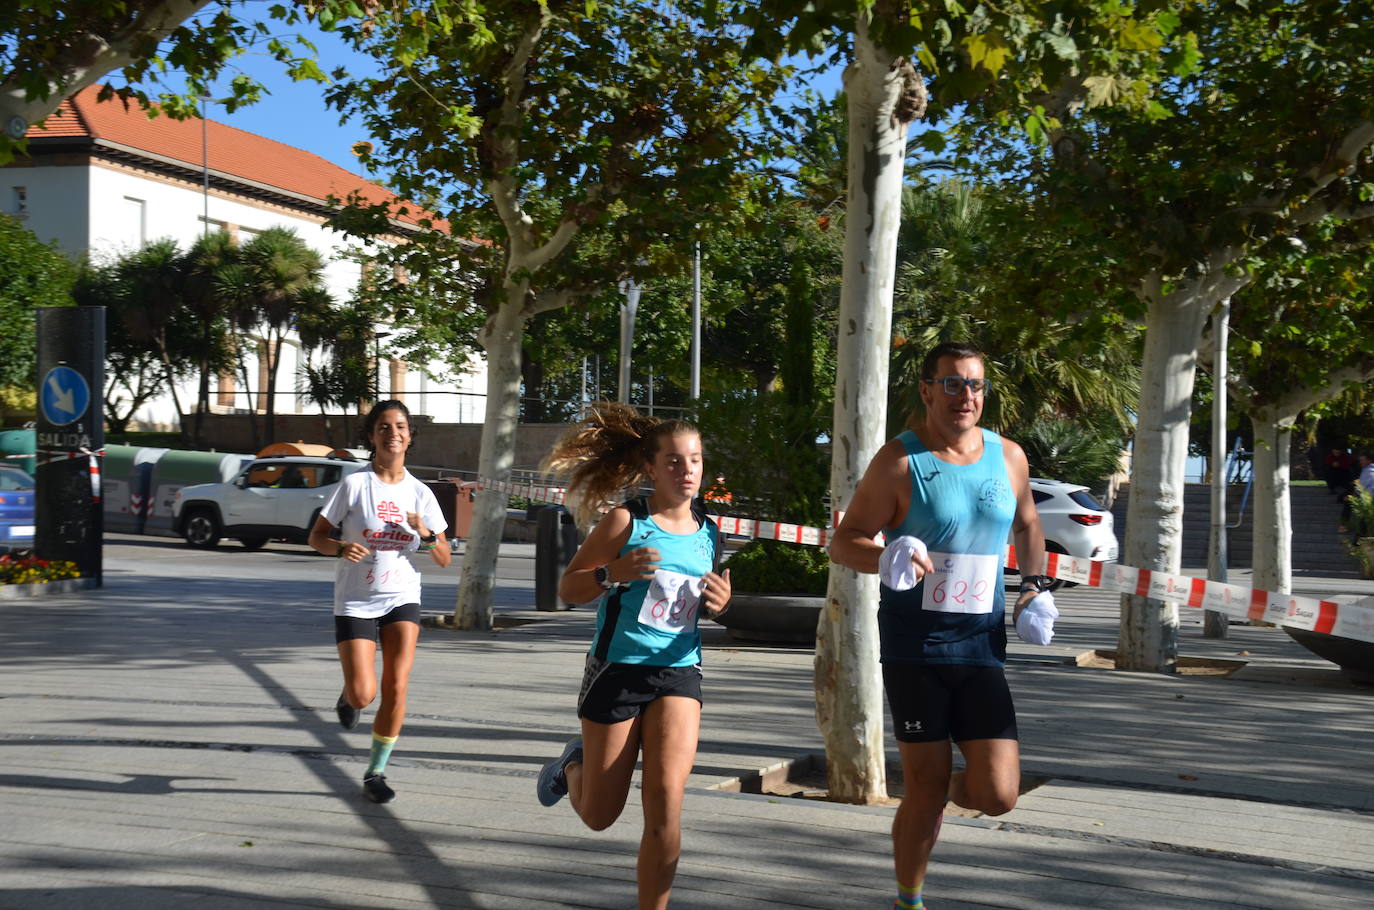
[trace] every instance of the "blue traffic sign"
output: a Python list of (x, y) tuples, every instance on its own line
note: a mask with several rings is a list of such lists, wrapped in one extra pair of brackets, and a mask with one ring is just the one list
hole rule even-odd
[(70, 424), (85, 414), (90, 402), (90, 388), (84, 376), (70, 367), (58, 366), (50, 369), (44, 378), (39, 393), (39, 398), (44, 417), (53, 425), (59, 426)]

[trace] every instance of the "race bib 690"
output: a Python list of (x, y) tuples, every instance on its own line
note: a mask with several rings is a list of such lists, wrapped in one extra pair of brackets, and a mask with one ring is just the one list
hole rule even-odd
[(923, 591), (922, 608), (929, 611), (977, 614), (991, 613), (997, 588), (999, 563), (997, 555), (975, 555), (942, 553), (931, 551), (929, 555), (935, 569), (923, 579)]
[(690, 576), (664, 569), (657, 569), (650, 583), (638, 617), (640, 623), (675, 634), (694, 625), (697, 609), (705, 584), (704, 578)]

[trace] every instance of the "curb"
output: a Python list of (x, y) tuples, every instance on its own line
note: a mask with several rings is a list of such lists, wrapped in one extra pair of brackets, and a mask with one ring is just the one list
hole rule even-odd
[(97, 587), (96, 578), (74, 578), (47, 582), (0, 585), (0, 601), (38, 597), (70, 593)]

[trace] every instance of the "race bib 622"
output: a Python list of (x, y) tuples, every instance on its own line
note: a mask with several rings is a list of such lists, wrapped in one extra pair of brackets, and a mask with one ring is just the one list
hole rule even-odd
[(923, 591), (922, 608), (930, 611), (976, 614), (992, 613), (995, 594), (997, 590), (999, 561), (997, 555), (948, 554), (931, 551), (929, 555), (935, 569), (923, 579)]

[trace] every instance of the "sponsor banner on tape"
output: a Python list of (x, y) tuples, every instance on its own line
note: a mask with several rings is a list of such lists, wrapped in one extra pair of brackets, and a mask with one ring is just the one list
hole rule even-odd
[[(1280, 593), (1244, 586), (1049, 552), (1045, 574), (1069, 582), (1217, 612), (1240, 619), (1257, 620), (1374, 643), (1374, 596), (1346, 603)], [(819, 546), (828, 546), (834, 530), (730, 516), (716, 516), (722, 534)], [(563, 488), (480, 480), (485, 487), (536, 501), (564, 503)], [(1014, 570), (1017, 566), (1014, 549), (1008, 546), (1006, 565)]]

